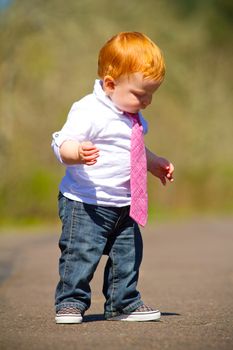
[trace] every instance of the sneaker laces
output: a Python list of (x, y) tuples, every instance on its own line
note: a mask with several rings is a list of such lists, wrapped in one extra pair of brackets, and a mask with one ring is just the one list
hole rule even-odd
[(133, 311), (135, 312), (148, 312), (155, 311), (155, 310), (148, 306), (144, 304), (140, 306), (135, 310)]

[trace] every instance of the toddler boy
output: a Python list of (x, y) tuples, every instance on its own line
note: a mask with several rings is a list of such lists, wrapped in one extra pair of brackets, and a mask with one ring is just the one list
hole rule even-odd
[(167, 180), (172, 181), (173, 165), (165, 159), (157, 156), (145, 147), (143, 141), (143, 133), (147, 133), (147, 124), (140, 111), (151, 103), (153, 95), (164, 79), (165, 69), (163, 56), (158, 46), (143, 34), (136, 32), (122, 32), (110, 39), (100, 50), (98, 64), (98, 74), (100, 79), (95, 81), (93, 92), (72, 105), (66, 122), (60, 132), (54, 132), (52, 146), (57, 157), (66, 167), (66, 173), (60, 184), (59, 203), (59, 215), (62, 222), (62, 232), (59, 242), (61, 253), (59, 264), (60, 281), (57, 286), (55, 299), (56, 313), (56, 323), (81, 323), (85, 311), (90, 307), (91, 299), (90, 282), (102, 255), (107, 253), (108, 257), (104, 273), (103, 293), (105, 297), (104, 313), (107, 320), (137, 321), (159, 320), (160, 312), (144, 304), (137, 288), (140, 264), (142, 259), (142, 240), (139, 225), (146, 225), (147, 213), (146, 169), (159, 178), (165, 186)]

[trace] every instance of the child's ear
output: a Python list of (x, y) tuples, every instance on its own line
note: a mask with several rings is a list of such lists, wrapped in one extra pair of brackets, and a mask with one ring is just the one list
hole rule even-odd
[(109, 75), (108, 75), (104, 77), (103, 82), (103, 89), (107, 95), (109, 95), (114, 91), (115, 87), (116, 84), (114, 79)]

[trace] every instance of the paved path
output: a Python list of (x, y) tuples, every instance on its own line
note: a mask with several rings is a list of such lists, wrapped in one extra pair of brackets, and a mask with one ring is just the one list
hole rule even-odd
[(161, 322), (134, 323), (105, 321), (102, 316), (104, 299), (101, 293), (102, 276), (105, 257), (100, 263), (92, 284), (93, 296), (91, 309), (87, 312), (83, 325), (58, 325), (54, 324), (53, 303), (53, 294), (57, 279), (57, 261), (59, 253), (57, 246), (58, 233), (50, 232), (39, 234), (20, 234), (0, 235), (0, 350), (7, 350), (58, 350), (62, 349), (69, 350), (75, 349), (80, 350), (118, 350), (122, 349), (131, 350), (167, 349), (172, 350), (206, 350), (210, 349), (223, 350), (233, 349), (233, 219), (211, 221), (195, 221), (186, 223), (162, 224), (151, 226), (144, 230), (144, 256), (139, 287), (145, 302), (160, 309), (162, 314)]

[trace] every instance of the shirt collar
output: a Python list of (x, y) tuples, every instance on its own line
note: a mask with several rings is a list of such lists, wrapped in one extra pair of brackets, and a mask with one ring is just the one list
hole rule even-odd
[(96, 78), (94, 86), (94, 90), (93, 92), (97, 99), (114, 111), (114, 112), (122, 115), (124, 112), (119, 109), (114, 105), (112, 101), (105, 93), (103, 89), (102, 83), (103, 84), (101, 80), (97, 79)]

